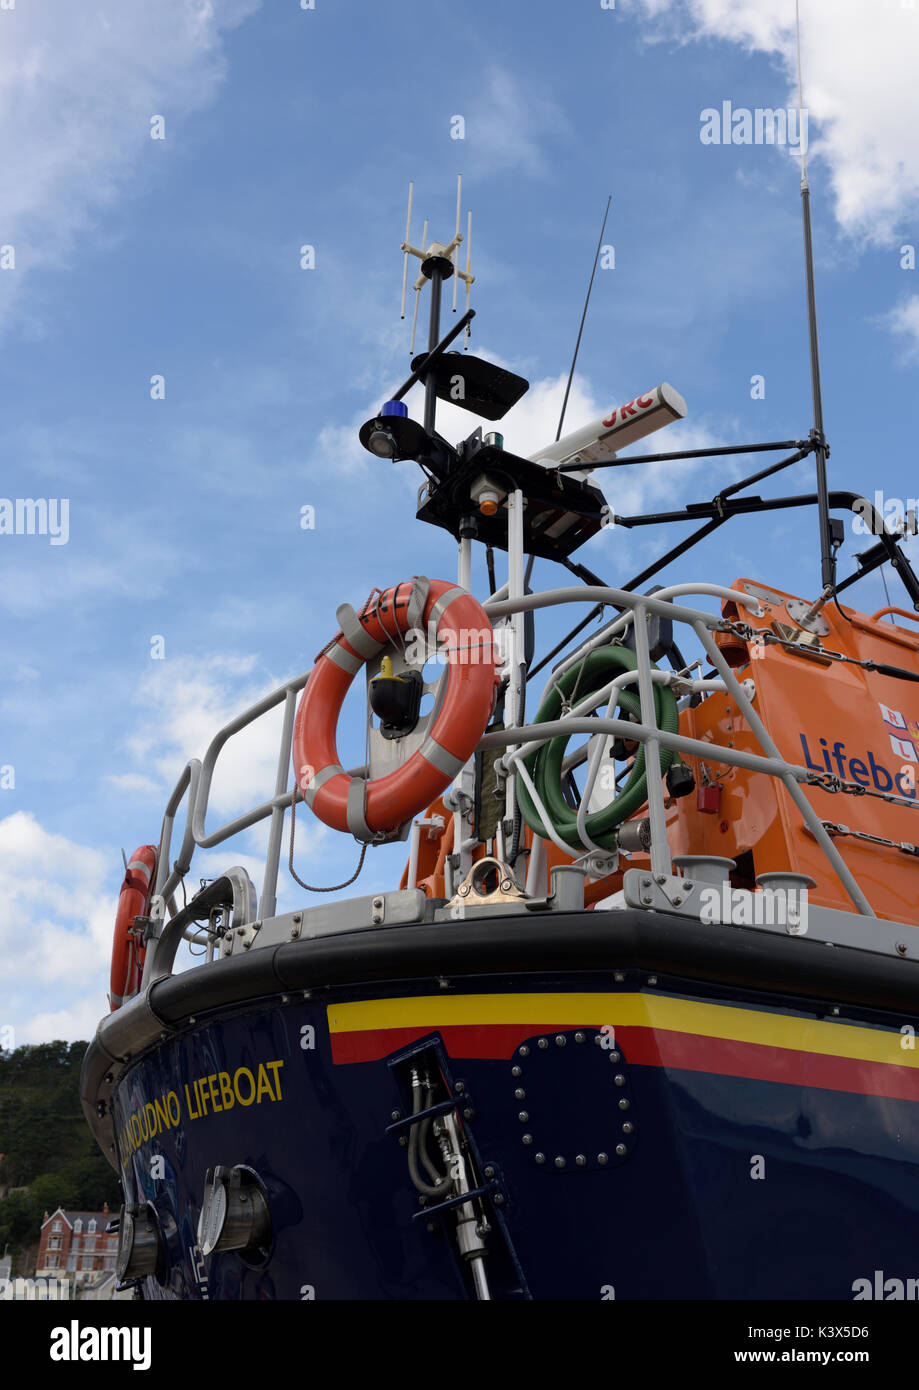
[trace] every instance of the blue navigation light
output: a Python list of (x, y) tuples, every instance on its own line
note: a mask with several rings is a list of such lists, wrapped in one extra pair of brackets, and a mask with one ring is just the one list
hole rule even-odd
[(406, 405), (401, 400), (391, 400), (384, 403), (380, 411), (380, 418), (391, 416), (407, 417), (408, 413)]

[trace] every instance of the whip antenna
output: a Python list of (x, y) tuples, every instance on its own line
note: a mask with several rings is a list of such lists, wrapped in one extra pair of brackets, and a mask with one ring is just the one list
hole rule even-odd
[(560, 439), (568, 400), (587, 312), (604, 233), (611, 201), (611, 195), (609, 195), (604, 215), (584, 307), (582, 314), (572, 361), (563, 401), (556, 436), (556, 442)]
[(827, 489), (826, 462), (829, 452), (824, 434), (822, 399), (818, 342), (809, 184), (807, 175), (801, 57), (799, 0), (796, 0), (796, 34), (798, 89), (798, 134), (801, 156), (801, 192), (805, 255), (810, 356), (814, 424), (811, 433), (815, 453), (821, 554), (821, 580), (825, 596), (829, 597), (835, 585), (835, 559), (831, 535)]

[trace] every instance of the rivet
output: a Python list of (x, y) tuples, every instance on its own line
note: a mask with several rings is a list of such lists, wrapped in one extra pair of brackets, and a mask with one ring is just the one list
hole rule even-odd
[(545, 1163), (546, 1159), (544, 1153), (537, 1153), (535, 1156), (535, 1162), (540, 1165)]
[(519, 1051), (521, 1056), (525, 1057), (529, 1055), (529, 1047), (525, 1044), (520, 1047)]
[(907, 954), (907, 945), (903, 942), (896, 942), (896, 950), (898, 954), (902, 956)]
[(407, 1147), (408, 1143), (408, 1138), (404, 1135), (400, 1135), (398, 1139), (399, 1144), (403, 1147)]
[(532, 1144), (532, 1134), (527, 1133), (522, 1136), (522, 1141), (524, 1145), (528, 1145)]
[(614, 975), (615, 982), (624, 982), (625, 977), (623, 972), (617, 971)]
[(512, 1076), (519, 1077), (522, 1073), (522, 1069), (518, 1066), (515, 1065), (512, 1069)]
[(611, 1062), (616, 1063), (620, 1062), (620, 1053), (614, 1051), (609, 1054), (609, 1058)]
[(623, 1133), (630, 1134), (634, 1132), (634, 1126), (632, 1122), (626, 1121), (622, 1126)]
[(493, 1166), (487, 1166), (484, 1170), (485, 1177), (490, 1178), (494, 1177), (495, 1170)]
[(578, 1166), (584, 1166), (586, 1163), (586, 1157), (582, 1154), (577, 1154), (575, 1161)]
[(622, 1086), (625, 1084), (626, 1078), (621, 1074), (617, 1074), (614, 1079), (616, 1086)]
[(528, 1121), (529, 1117), (528, 1113), (525, 1111), (520, 1111), (518, 1114), (518, 1120), (523, 1123), (525, 1123)]
[(579, 1044), (583, 1043), (585, 1040), (585, 1036), (583, 1032), (579, 1031), (575, 1033), (575, 1042)]
[(619, 1108), (622, 1110), (626, 1110), (630, 1108), (630, 1102), (627, 1098), (622, 1098), (619, 1102)]
[(839, 1016), (840, 1010), (838, 1006), (833, 1006), (831, 1012), (833, 1016)]
[(555, 1042), (557, 1046), (561, 1047), (566, 1045), (566, 1039), (564, 1035), (558, 1034), (555, 1038)]
[(538, 1047), (541, 1049), (546, 1049), (548, 1046), (548, 1041), (544, 1038), (540, 1038), (538, 1041)]
[(504, 1203), (504, 1199), (503, 1195), (499, 1192), (494, 1195), (493, 1200), (496, 1205), (501, 1205)]
[(595, 1045), (602, 1045), (603, 1039), (602, 1034), (596, 1034), (594, 1037), (594, 1041)]
[(657, 976), (649, 976), (647, 982), (649, 986), (656, 986), (658, 982)]
[(517, 1088), (514, 1093), (516, 1099), (521, 1100), (525, 1099), (526, 1094), (524, 1088)]
[(474, 1113), (472, 1109), (466, 1106), (463, 1111), (463, 1117), (468, 1120), (472, 1119)]
[(460, 1080), (455, 1083), (455, 1091), (458, 1093), (463, 1093), (465, 1089), (464, 1082)]
[(401, 1112), (398, 1110), (393, 1110), (391, 1113), (391, 1121), (395, 1122), (401, 1119)]
[(616, 1146), (616, 1154), (621, 1157), (626, 1155), (628, 1152), (627, 1146), (621, 1143)]
[(609, 1162), (608, 1155), (602, 1152), (597, 1155), (597, 1161), (601, 1166), (605, 1166)]
[(556, 1167), (560, 1169), (566, 1167), (566, 1159), (562, 1156), (557, 1156), (554, 1161)]
[(289, 1003), (289, 996), (285, 994), (281, 996), (281, 1004), (285, 1004)]

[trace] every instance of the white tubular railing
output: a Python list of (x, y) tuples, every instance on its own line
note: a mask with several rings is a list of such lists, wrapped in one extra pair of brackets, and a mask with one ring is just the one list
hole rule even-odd
[[(279, 687), (224, 726), (212, 740), (202, 761), (191, 759), (183, 771), (169, 800), (162, 825), (158, 861), (156, 892), (169, 903), (177, 886), (188, 872), (195, 847), (211, 848), (264, 819), (271, 818), (262, 889), (258, 910), (261, 918), (275, 913), (278, 871), (284, 814), (291, 803), (293, 794), (289, 788), (292, 732), (298, 692), (305, 686), (311, 672), (306, 672)], [(283, 702), (284, 711), (275, 783), (275, 796), (209, 833), (206, 829), (206, 818), (212, 781), (219, 754), (229, 739)], [(182, 845), (177, 860), (170, 865), (172, 831), (177, 811), (187, 790), (188, 795)], [(298, 789), (297, 800), (303, 800)]]
[[(601, 603), (623, 610), (615, 620), (568, 654), (550, 676), (544, 695), (565, 671), (634, 624), (636, 666), (581, 701), (568, 715), (551, 723), (518, 725), (484, 735), (479, 748), (508, 748), (499, 770), (510, 779), (521, 776), (551, 837), (569, 856), (574, 852), (554, 831), (523, 761), (541, 743), (562, 734), (613, 735), (641, 741), (645, 747), (652, 872), (659, 877), (670, 872), (660, 748), (764, 773), (780, 779), (859, 913), (875, 915), (799, 784), (811, 782), (811, 771), (784, 761), (711, 635), (723, 622), (711, 614), (672, 601), (689, 593), (727, 598), (758, 616), (763, 612), (757, 599), (734, 588), (702, 582), (673, 585), (649, 596), (602, 586), (573, 586), (507, 598), (506, 587), (483, 604), (491, 619), (572, 603)], [(312, 674), (308, 671), (284, 683), (227, 724), (212, 740), (201, 762), (194, 758), (187, 763), (168, 801), (161, 828), (155, 892), (174, 914), (174, 892), (190, 869), (195, 847), (212, 848), (266, 818), (270, 823), (258, 917), (275, 914), (279, 863), (285, 811), (303, 795), (290, 785), (291, 742), (298, 695)], [(232, 737), (281, 704), (284, 708), (273, 797), (209, 832), (205, 826), (214, 770), (222, 749)], [(655, 725), (653, 686), (656, 681), (688, 691), (728, 690), (764, 751), (761, 755), (664, 732)], [(645, 618), (649, 612), (686, 625), (694, 632), (720, 677), (715, 682), (652, 669)], [(590, 714), (629, 683), (637, 683), (641, 709), (641, 723)], [(577, 825), (587, 853), (598, 851), (586, 834), (586, 807), (599, 765), (599, 741), (589, 756), (588, 782)], [(186, 807), (181, 846), (174, 863), (170, 861), (175, 820), (184, 799)], [(534, 882), (540, 871), (538, 853), (530, 865)], [(352, 769), (349, 775), (367, 775), (367, 767)], [(409, 847), (417, 866), (417, 841)], [(517, 623), (517, 656), (522, 639)], [(523, 588), (517, 573), (513, 587)]]
[[(530, 752), (535, 745), (560, 735), (576, 733), (617, 735), (644, 743), (651, 842), (651, 872), (657, 877), (667, 877), (671, 870), (660, 760), (660, 747), (768, 774), (781, 780), (858, 913), (869, 916), (875, 914), (799, 784), (812, 782), (810, 770), (785, 762), (742, 687), (712, 638), (712, 631), (722, 628), (721, 618), (668, 601), (685, 594), (698, 593), (727, 598), (758, 616), (763, 613), (758, 600), (734, 588), (689, 582), (645, 596), (602, 586), (566, 587), (513, 599), (495, 597), (484, 605), (491, 617), (574, 602), (599, 602), (626, 610), (600, 633), (580, 644), (550, 675), (544, 696), (562, 673), (633, 623), (641, 713), (640, 725), (625, 720), (575, 717), (573, 713), (552, 722), (496, 731), (485, 736), (482, 747), (528, 744)], [(653, 699), (653, 679), (645, 615), (650, 612), (688, 625), (694, 632), (766, 755), (762, 756), (659, 730), (656, 724)], [(535, 788), (520, 760), (526, 754), (526, 745), (510, 757), (527, 786), (550, 837), (571, 853), (553, 830)]]

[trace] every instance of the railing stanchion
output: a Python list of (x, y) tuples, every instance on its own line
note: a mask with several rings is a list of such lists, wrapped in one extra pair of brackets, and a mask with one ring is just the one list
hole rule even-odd
[[(650, 859), (652, 876), (670, 876), (672, 865), (667, 838), (659, 740), (653, 736), (644, 741), (645, 767), (651, 835)], [(637, 664), (642, 723), (647, 727), (657, 728), (645, 606), (637, 602), (633, 609), (633, 627)]]

